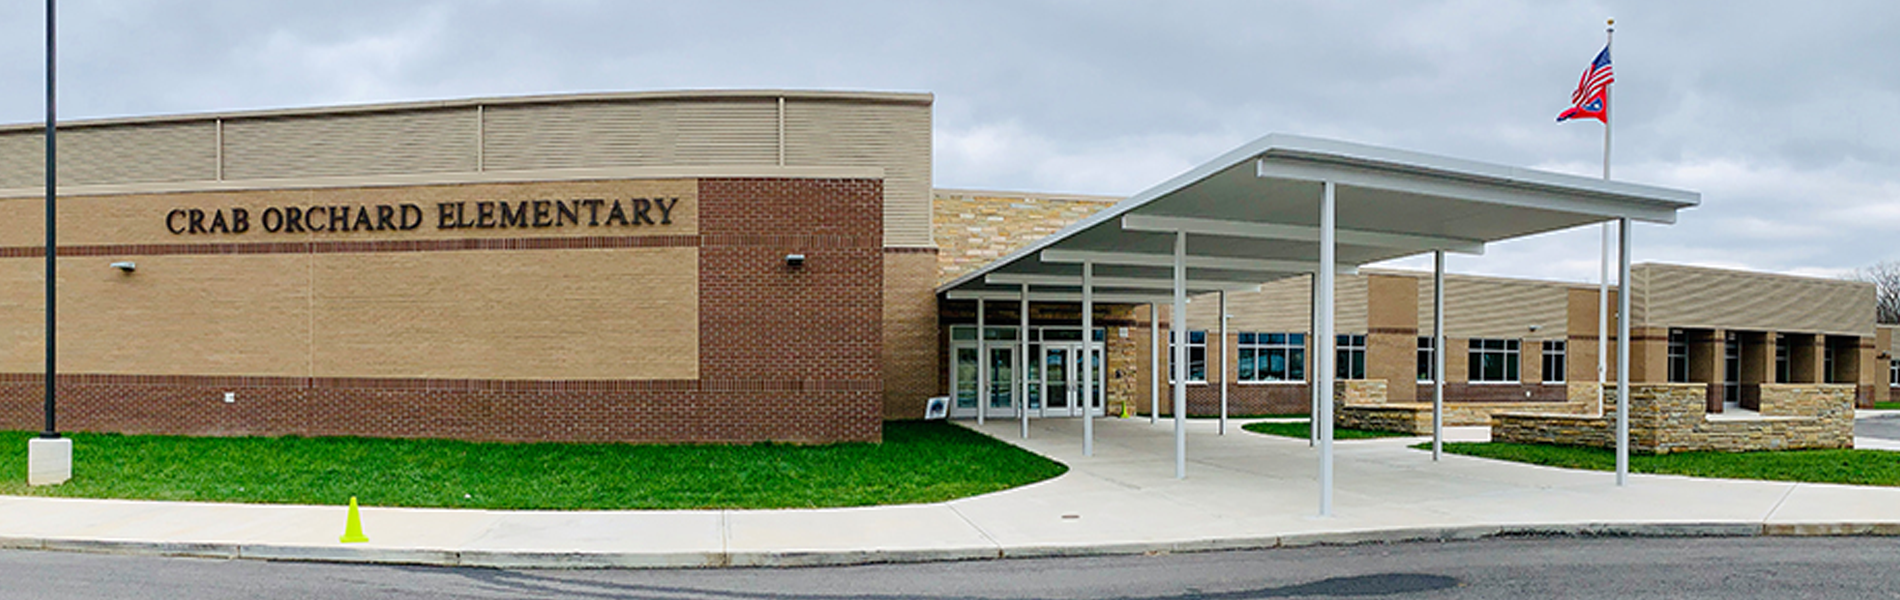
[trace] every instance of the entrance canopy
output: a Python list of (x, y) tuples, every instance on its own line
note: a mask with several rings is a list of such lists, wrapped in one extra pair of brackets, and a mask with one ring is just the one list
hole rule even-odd
[(1622, 218), (1655, 223), (1674, 223), (1678, 210), (1698, 205), (1698, 193), (1524, 169), (1309, 137), (1273, 134), (1249, 143), (938, 288), (947, 299), (1019, 299), (1022, 284), (1029, 284), (1033, 301), (1080, 301), (1082, 262), (1093, 263), (1095, 302), (1143, 302), (1168, 299), (1177, 231), (1186, 234), (1186, 288), (1191, 292), (1244, 289), (1266, 282), (1319, 270), (1323, 184), (1335, 185), (1337, 230), (1335, 262), (1341, 272), (1352, 273), (1359, 265), (1435, 251), (1481, 255), (1487, 243)]
[[(1028, 329), (1028, 302), (1080, 302), (1083, 331), (1091, 330), (1094, 303), (1172, 303), (1177, 340), (1188, 293), (1252, 288), (1267, 281), (1314, 273), (1311, 386), (1316, 443), (1319, 449), (1320, 515), (1332, 514), (1332, 396), (1335, 374), (1334, 283), (1339, 272), (1353, 273), (1360, 265), (1428, 252), (1434, 254), (1434, 348), (1446, 349), (1442, 281), (1444, 252), (1481, 254), (1488, 243), (1611, 220), (1620, 221), (1620, 314), (1628, 314), (1630, 222), (1674, 223), (1676, 211), (1699, 204), (1697, 193), (1487, 164), (1350, 143), (1276, 134), (1264, 137), (1135, 196), (937, 289), (948, 300), (976, 299), (981, 330), (984, 300), (1014, 300), (1021, 306), (1020, 332)], [(1188, 343), (1173, 344), (1172, 374), (1176, 477), (1187, 477), (1185, 426)], [(1627, 410), (1618, 410), (1618, 484), (1627, 474)], [(1443, 376), (1434, 381), (1434, 461), (1442, 434)], [(1618, 344), (1618, 390), (1627, 390), (1629, 344)], [(1083, 410), (1083, 455), (1093, 455), (1092, 413)], [(1619, 320), (1619, 340), (1629, 340), (1628, 319)], [(1444, 351), (1433, 353), (1437, 373), (1444, 373)], [(1016, 345), (1026, 349), (1030, 342), (1020, 333)], [(978, 403), (977, 420), (983, 422), (985, 403)], [(1227, 383), (1222, 383), (1223, 429)], [(1022, 429), (1028, 435), (1028, 411), (1024, 410)], [(1084, 377), (1084, 397), (1093, 378)]]

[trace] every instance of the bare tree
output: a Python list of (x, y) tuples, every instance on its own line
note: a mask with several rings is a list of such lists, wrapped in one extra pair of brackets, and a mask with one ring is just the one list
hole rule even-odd
[(1872, 283), (1876, 286), (1876, 321), (1885, 324), (1900, 324), (1900, 261), (1883, 261), (1868, 267), (1856, 270), (1850, 277), (1855, 280)]

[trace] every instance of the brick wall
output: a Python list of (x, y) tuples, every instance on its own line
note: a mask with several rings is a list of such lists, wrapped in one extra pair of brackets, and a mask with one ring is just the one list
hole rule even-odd
[[(498, 372), (512, 372), (511, 358), (524, 348), (573, 348), (569, 361), (595, 361), (594, 343), (640, 333), (642, 327), (673, 327), (696, 311), (651, 311), (655, 302), (696, 305), (697, 321), (684, 330), (699, 338), (684, 372), (697, 378), (364, 377), (193, 371), (213, 360), (204, 350), (184, 349), (164, 354), (161, 374), (76, 370), (60, 379), (61, 429), (198, 435), (358, 435), (482, 440), (713, 442), (879, 440), (884, 401), (885, 252), (882, 247), (882, 183), (863, 179), (699, 179), (697, 235), (685, 238), (697, 259), (674, 268), (696, 273), (697, 287), (655, 289), (619, 278), (617, 288), (581, 298), (538, 283), (576, 265), (552, 259), (511, 276), (455, 282), (432, 292), (479, 303), (493, 298), (492, 289), (519, 289), (497, 315), (562, 327), (591, 323), (572, 343), (526, 338), (549, 329), (498, 328), (479, 320), (453, 323), (465, 339), (458, 344), (482, 344)], [(403, 254), (484, 265), (487, 251), (539, 251), (573, 246), (609, 253), (638, 250), (596, 238), (542, 245), (543, 239), (484, 239), (481, 245), (369, 244), (352, 250), (365, 258)], [(40, 428), (41, 374), (0, 373), (0, 425), (17, 429)], [(577, 319), (547, 306), (576, 302), (635, 317), (632, 320)], [(308, 346), (286, 350), (305, 359), (341, 351), (309, 337)], [(255, 254), (314, 252), (320, 243), (259, 247)], [(426, 366), (435, 354), (461, 348), (416, 346), (411, 351)], [(186, 244), (142, 246), (142, 251), (167, 256)], [(808, 257), (801, 268), (785, 265), (785, 254), (800, 253)], [(628, 362), (654, 358), (637, 351), (608, 359)], [(224, 403), (225, 392), (236, 392), (236, 402)]]
[(935, 250), (922, 248), (886, 248), (884, 258), (884, 309), (883, 415), (885, 419), (921, 419), (927, 398), (941, 393), (938, 362), (943, 346), (937, 323), (937, 301), (934, 291), (937, 267)]

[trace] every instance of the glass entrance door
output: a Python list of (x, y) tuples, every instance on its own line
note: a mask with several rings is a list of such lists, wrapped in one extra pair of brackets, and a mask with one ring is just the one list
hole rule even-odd
[(1016, 346), (988, 346), (988, 373), (989, 377), (987, 417), (992, 418), (1010, 417), (1015, 415), (1015, 400), (1020, 392), (1017, 376)]
[(1059, 344), (1044, 343), (1042, 362), (1042, 382), (1046, 395), (1042, 415), (1046, 417), (1073, 417), (1082, 415), (1082, 377), (1091, 372), (1095, 378), (1092, 401), (1087, 403), (1094, 414), (1103, 415), (1104, 379), (1101, 368), (1102, 350), (1098, 343), (1088, 354), (1092, 368), (1085, 370), (1081, 360), (1083, 345), (1078, 342)]
[(1043, 387), (1046, 393), (1043, 411), (1043, 416), (1070, 416), (1074, 394), (1071, 388), (1073, 359), (1073, 353), (1069, 345), (1055, 344), (1045, 344), (1043, 360)]
[(952, 378), (953, 404), (951, 412), (953, 416), (975, 416), (978, 403), (978, 374), (979, 370), (978, 351), (974, 345), (968, 346), (956, 346), (952, 348), (953, 359)]

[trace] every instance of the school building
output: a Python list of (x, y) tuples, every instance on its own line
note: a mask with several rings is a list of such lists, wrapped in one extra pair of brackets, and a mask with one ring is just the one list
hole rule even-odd
[[(1215, 227), (1195, 234), (1184, 320), (1157, 289), (1166, 265), (1100, 266), (1102, 293), (1088, 297), (1065, 284), (1069, 266), (1019, 269), (1036, 245), (1092, 226), (1124, 198), (932, 189), (930, 94), (761, 90), (618, 93), (480, 99), (94, 120), (59, 126), (59, 414), (61, 429), (205, 435), (350, 435), (508, 440), (706, 442), (879, 440), (884, 420), (921, 418), (928, 398), (948, 395), (953, 418), (1049, 418), (1171, 411), (1168, 331), (1182, 337), (1189, 414), (1307, 412), (1323, 362), (1338, 381), (1383, 381), (1393, 401), (1430, 398), (1432, 274), (1361, 267), (1370, 262), (1630, 216), (1662, 223), (1696, 202), (1693, 193), (1574, 178), (1348, 144), (1272, 135), (1173, 190), (1171, 214), (1128, 214), (1121, 227)], [(1860, 404), (1886, 400), (1900, 381), (1893, 328), (1873, 325), (1872, 290), (1866, 284), (1645, 263), (1632, 267), (1632, 381), (1706, 383), (1709, 410), (1748, 412), (1763, 382), (1855, 383)], [(1596, 394), (1596, 286), (1447, 275), (1445, 398), (1454, 403), (1564, 403)], [(42, 415), (42, 125), (0, 126), (0, 425), (37, 430)], [(1221, 240), (1218, 196), (1258, 185), (1291, 215), (1264, 226), (1300, 242)], [(1319, 196), (1338, 182), (1341, 225), (1331, 323), (1315, 328), (1318, 268)], [(1088, 229), (1103, 244), (1164, 256), (1162, 236), (1116, 238)], [(1405, 230), (1449, 211), (1466, 216), (1435, 231)]]

